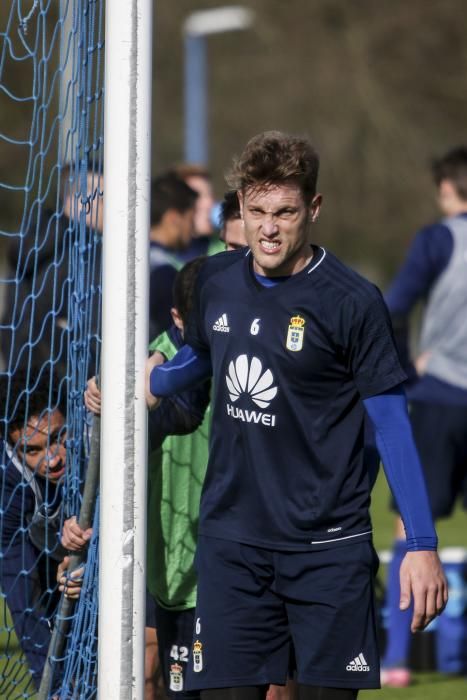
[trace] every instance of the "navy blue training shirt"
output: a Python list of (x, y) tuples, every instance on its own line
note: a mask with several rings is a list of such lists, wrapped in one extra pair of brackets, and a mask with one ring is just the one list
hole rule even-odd
[(364, 461), (364, 409), (362, 400), (400, 384), (405, 378), (395, 347), (388, 312), (378, 289), (322, 249), (315, 247), (312, 260), (306, 268), (273, 288), (259, 284), (252, 270), (252, 258), (247, 250), (222, 253), (207, 260), (200, 273), (198, 301), (185, 334), (186, 342), (201, 353), (211, 353), (214, 391), (210, 457), (201, 503), (199, 533), (260, 546), (296, 550), (335, 546), (371, 538), (369, 480)]

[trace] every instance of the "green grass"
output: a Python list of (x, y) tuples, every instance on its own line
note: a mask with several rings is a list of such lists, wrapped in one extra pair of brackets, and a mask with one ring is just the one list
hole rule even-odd
[(1, 625), (0, 628), (0, 700), (13, 700), (27, 698), (32, 699), (36, 697), (31, 680), (26, 660), (23, 656), (16, 636), (13, 630), (13, 624), (7, 607), (3, 599), (0, 599), (0, 606), (1, 611), (0, 616)]
[[(411, 686), (403, 689), (385, 688), (381, 690), (361, 691), (359, 697), (363, 700), (467, 700), (467, 682), (465, 678), (434, 673), (417, 673)], [(394, 515), (389, 509), (389, 491), (382, 469), (372, 494), (372, 514), (375, 546), (378, 551), (391, 549), (394, 533)], [(452, 517), (439, 522), (437, 528), (440, 549), (450, 546), (460, 546), (467, 547), (467, 517), (465, 512), (458, 506)], [(381, 579), (385, 579), (385, 567), (382, 567)]]
[(467, 684), (466, 680), (462, 678), (434, 673), (415, 674), (413, 684), (406, 688), (384, 688), (380, 690), (360, 691), (359, 696), (359, 700), (465, 700), (467, 696)]

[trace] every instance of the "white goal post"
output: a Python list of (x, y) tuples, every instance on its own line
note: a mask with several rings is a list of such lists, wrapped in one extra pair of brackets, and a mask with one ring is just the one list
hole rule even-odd
[(106, 0), (105, 56), (104, 202), (103, 281), (101, 467), (101, 496), (98, 691), (100, 700), (142, 700), (144, 691), (145, 555), (146, 531), (146, 409), (144, 397), (144, 369), (148, 343), (148, 248), (151, 148), (152, 0)]

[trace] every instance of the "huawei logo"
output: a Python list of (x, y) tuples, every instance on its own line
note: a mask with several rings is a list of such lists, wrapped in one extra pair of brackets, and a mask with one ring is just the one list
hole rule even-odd
[(229, 365), (226, 381), (231, 401), (234, 402), (239, 398), (241, 394), (248, 393), (255, 404), (261, 408), (267, 408), (277, 393), (277, 387), (272, 385), (274, 381), (272, 373), (269, 369), (263, 372), (262, 362), (256, 357), (252, 357), (250, 361), (246, 354), (242, 354), (235, 361), (231, 361)]

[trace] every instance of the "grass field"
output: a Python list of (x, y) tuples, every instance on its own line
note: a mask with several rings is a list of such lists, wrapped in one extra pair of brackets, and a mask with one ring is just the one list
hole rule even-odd
[[(467, 700), (467, 679), (433, 673), (420, 673), (415, 675), (413, 684), (409, 688), (401, 689), (395, 689), (385, 688), (380, 691), (361, 691), (359, 697), (363, 700)], [(373, 521), (375, 546), (378, 551), (390, 549), (392, 544), (394, 527), (394, 516), (388, 509), (389, 493), (383, 472), (381, 472), (372, 494), (372, 517)], [(452, 518), (439, 522), (437, 526), (440, 548), (451, 546), (462, 546), (467, 548), (467, 514), (458, 507)], [(385, 567), (381, 568), (381, 579), (385, 579)]]
[(415, 674), (414, 683), (407, 688), (396, 689), (390, 688), (384, 688), (380, 690), (362, 691), (359, 694), (359, 700), (465, 700), (467, 697), (467, 681), (462, 678), (441, 675), (436, 673), (426, 674)]
[(8, 609), (5, 605), (3, 599), (0, 599), (1, 612), (0, 645), (0, 700), (14, 700), (21, 698), (34, 698), (33, 688), (30, 677), (26, 661), (22, 655), (16, 636), (13, 630), (13, 624)]

